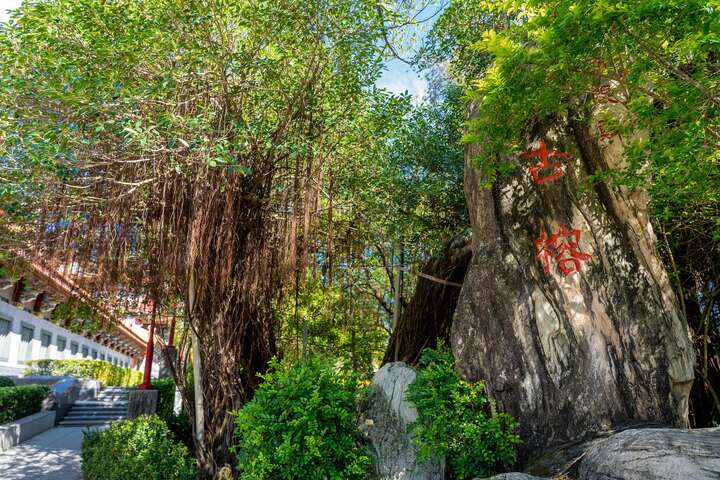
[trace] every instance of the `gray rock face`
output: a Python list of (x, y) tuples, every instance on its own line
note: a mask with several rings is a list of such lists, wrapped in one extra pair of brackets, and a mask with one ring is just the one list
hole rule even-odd
[(430, 461), (416, 462), (416, 450), (407, 429), (417, 418), (417, 412), (414, 406), (404, 399), (407, 388), (416, 378), (415, 371), (402, 362), (387, 363), (375, 374), (371, 387), (371, 394), (361, 407), (360, 423), (359, 427), (368, 442), (375, 457), (376, 473), (381, 480), (435, 480), (444, 478), (442, 466)]
[(622, 162), (623, 144), (618, 137), (602, 144), (591, 114), (584, 120), (560, 121), (551, 128), (537, 128), (527, 140), (526, 155), (498, 159), (516, 165), (514, 173), (496, 178), (491, 189), (483, 189), (482, 173), (470, 163), (483, 146), (472, 145), (467, 149), (465, 190), (473, 231), (473, 257), (459, 298), (451, 333), (451, 344), (461, 375), (471, 380), (484, 380), (490, 396), (496, 401), (498, 409), (509, 412), (519, 420), (522, 441), (521, 462), (550, 447), (580, 440), (597, 432), (632, 424), (655, 423), (685, 427), (695, 359), (688, 329), (655, 246), (656, 240), (647, 215), (647, 195), (639, 190), (632, 192), (600, 183), (586, 188), (588, 177)]
[(595, 445), (588, 450), (579, 467), (579, 480), (716, 480), (720, 478), (720, 428), (692, 430), (668, 429), (643, 429), (623, 431)]

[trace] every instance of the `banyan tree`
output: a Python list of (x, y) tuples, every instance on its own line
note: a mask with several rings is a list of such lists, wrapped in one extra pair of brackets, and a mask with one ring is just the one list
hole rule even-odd
[[(0, 158), (31, 175), (39, 190), (20, 188), (15, 192), (37, 208), (24, 214), (37, 228), (16, 241), (24, 254), (54, 265), (71, 265), (77, 281), (94, 294), (111, 300), (145, 295), (161, 306), (167, 299), (182, 299), (192, 346), (178, 363), (175, 375), (186, 407), (194, 419), (194, 434), (203, 477), (213, 476), (233, 460), (228, 450), (233, 433), (230, 413), (250, 398), (275, 349), (277, 326), (270, 307), (286, 283), (310, 259), (315, 221), (322, 213), (322, 189), (331, 163), (342, 161), (342, 145), (352, 133), (363, 90), (374, 80), (389, 13), (367, 2), (178, 2), (159, 0), (116, 2), (59, 0), (27, 3), (17, 10), (9, 26), (0, 31), (0, 123)], [(191, 361), (195, 388), (184, 379)]]

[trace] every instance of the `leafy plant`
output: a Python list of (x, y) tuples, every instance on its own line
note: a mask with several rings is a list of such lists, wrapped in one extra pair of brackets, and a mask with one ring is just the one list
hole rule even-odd
[(41, 385), (25, 385), (23, 386), (17, 386), (0, 388), (0, 424), (9, 422), (31, 415), (40, 411), (44, 400), (49, 392), (49, 387)]
[(152, 382), (152, 387), (158, 391), (158, 401), (156, 414), (165, 422), (171, 432), (173, 437), (176, 441), (181, 442), (187, 447), (191, 454), (194, 453), (194, 446), (192, 436), (192, 432), (191, 421), (187, 413), (183, 410), (177, 414), (174, 411), (174, 402), (176, 389), (176, 385), (173, 379), (168, 378), (166, 379), (157, 379)]
[(80, 378), (90, 378), (98, 380), (106, 386), (121, 386), (132, 387), (138, 385), (142, 380), (142, 372), (137, 371), (127, 368), (115, 366), (107, 362), (99, 360), (39, 360), (31, 362), (31, 367), (28, 373), (42, 375), (51, 375), (56, 376), (71, 375)]
[(142, 416), (132, 420), (125, 420), (113, 423), (107, 430), (87, 432), (82, 445), (82, 465), (83, 477), (88, 480), (124, 480), (129, 478), (155, 480), (188, 480), (197, 478), (196, 467), (185, 446), (174, 441), (166, 424), (157, 416)]
[(158, 391), (158, 400), (156, 413), (161, 418), (166, 418), (174, 413), (175, 383), (173, 379), (169, 378), (163, 379), (154, 379), (152, 382), (152, 387)]
[(94, 333), (101, 329), (103, 325), (102, 319), (98, 314), (96, 310), (76, 297), (70, 297), (69, 299), (56, 306), (52, 313), (52, 318), (53, 322), (59, 325), (65, 326), (71, 331), (75, 333), (79, 333), (83, 331)]
[(452, 353), (440, 346), (437, 350), (429, 349), (424, 350), (420, 362), (421, 368), (414, 383), (409, 385), (406, 398), (416, 405), (418, 412), (418, 419), (413, 428), (414, 441), (419, 448), (418, 458), (439, 460), (445, 456), (453, 478), (460, 479), (489, 476), (505, 469), (515, 461), (515, 448), (521, 441), (516, 433), (517, 423), (509, 414), (497, 412), (484, 394), (484, 384), (462, 380), (454, 370), (455, 362)]
[(264, 382), (256, 392), (255, 398), (235, 414), (235, 445), (231, 448), (237, 457), (240, 478), (245, 480), (297, 479), (332, 479), (341, 480), (365, 478), (371, 460), (360, 444), (359, 432), (357, 428), (355, 400), (358, 384), (354, 377), (339, 370), (329, 362), (311, 358), (307, 363), (285, 364), (273, 361), (270, 372), (263, 376)]
[(295, 295), (286, 295), (276, 307), (276, 314), (283, 320), (279, 340), (284, 356), (297, 359), (301, 358), (303, 350), (303, 331), (306, 324), (308, 331), (308, 355), (336, 359), (342, 366), (360, 375), (372, 375), (372, 362), (382, 358), (385, 346), (386, 331), (377, 323), (377, 304), (355, 293), (348, 285), (347, 276), (354, 273), (344, 270), (335, 274), (333, 282), (338, 285), (324, 284), (320, 277), (308, 275), (298, 292), (296, 318)]
[(5, 387), (11, 387), (16, 386), (14, 382), (11, 378), (3, 376), (0, 376), (0, 388)]

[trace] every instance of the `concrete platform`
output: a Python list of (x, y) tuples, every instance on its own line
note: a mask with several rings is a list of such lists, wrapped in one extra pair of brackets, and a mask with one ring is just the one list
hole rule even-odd
[(55, 425), (56, 411), (42, 411), (0, 426), (0, 451), (4, 451), (17, 445), (51, 428)]
[(85, 428), (69, 428), (57, 427), (46, 431), (13, 448), (0, 453), (0, 479), (7, 480), (82, 480), (80, 451)]

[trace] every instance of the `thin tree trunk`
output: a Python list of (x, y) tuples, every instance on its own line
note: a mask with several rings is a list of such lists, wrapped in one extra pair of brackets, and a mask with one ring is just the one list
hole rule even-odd
[(400, 317), (402, 309), (402, 299), (403, 277), (404, 251), (404, 245), (402, 240), (400, 244), (398, 263), (396, 266), (396, 273), (394, 277), (394, 301), (393, 324), (393, 330), (397, 327)]
[(191, 329), (192, 353), (193, 376), (195, 423), (195, 437), (197, 444), (202, 444), (204, 440), (204, 412), (203, 389), (203, 382), (201, 358), (201, 350), (200, 339), (193, 329)]
[[(196, 450), (199, 451), (204, 439), (204, 405), (203, 400), (201, 352), (200, 340), (192, 324), (190, 327), (191, 335), (194, 397), (194, 431), (196, 446)], [(195, 276), (193, 271), (190, 275), (188, 293), (188, 315), (190, 319), (194, 313), (195, 301)]]

